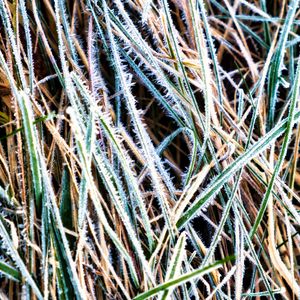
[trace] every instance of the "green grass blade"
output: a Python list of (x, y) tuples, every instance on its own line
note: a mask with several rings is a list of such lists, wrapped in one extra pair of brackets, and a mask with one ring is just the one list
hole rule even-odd
[(172, 287), (173, 288), (177, 286), (181, 285), (186, 282), (193, 280), (195, 278), (200, 277), (217, 269), (221, 268), (223, 264), (229, 261), (235, 260), (234, 256), (230, 256), (226, 258), (221, 260), (220, 260), (213, 264), (205, 267), (186, 274), (179, 276), (176, 278), (168, 281), (162, 284), (161, 284), (150, 290), (133, 298), (133, 300), (143, 300), (156, 295), (161, 292)]
[(245, 165), (252, 159), (261, 153), (277, 138), (284, 133), (287, 127), (293, 126), (300, 116), (298, 112), (294, 117), (293, 115), (292, 123), (288, 122), (291, 120), (286, 119), (276, 126), (262, 138), (259, 140), (243, 154), (236, 159), (230, 166), (215, 178), (208, 188), (205, 191), (185, 213), (181, 216), (177, 222), (177, 227), (182, 228), (190, 219), (194, 217), (198, 210), (210, 200), (237, 171)]

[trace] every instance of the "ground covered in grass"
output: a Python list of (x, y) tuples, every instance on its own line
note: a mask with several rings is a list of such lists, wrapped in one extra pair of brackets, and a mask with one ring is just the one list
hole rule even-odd
[(300, 166), (298, 161), (300, 134), (299, 88), (300, 84), (299, 45), (299, 0), (77, 0), (0, 0), (0, 274), (0, 299), (177, 299), (300, 299), (300, 213)]

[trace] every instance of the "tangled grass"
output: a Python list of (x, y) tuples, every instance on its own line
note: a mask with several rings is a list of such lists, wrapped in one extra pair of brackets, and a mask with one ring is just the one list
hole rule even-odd
[(299, 0), (221, 0), (73, 0), (0, 0), (0, 140), (0, 237), (0, 299), (265, 299), (300, 299), (300, 234), (300, 170), (298, 161), (300, 133), (299, 87), (300, 83), (299, 44)]

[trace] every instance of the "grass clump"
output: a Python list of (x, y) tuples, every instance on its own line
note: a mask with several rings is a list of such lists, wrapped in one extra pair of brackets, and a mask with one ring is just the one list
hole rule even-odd
[(300, 226), (299, 203), (300, 171), (298, 162), (300, 133), (299, 88), (300, 84), (299, 43), (299, 1), (254, 1), (152, 0), (16, 1), (0, 0), (0, 198), (0, 263), (0, 299), (161, 299), (299, 299)]

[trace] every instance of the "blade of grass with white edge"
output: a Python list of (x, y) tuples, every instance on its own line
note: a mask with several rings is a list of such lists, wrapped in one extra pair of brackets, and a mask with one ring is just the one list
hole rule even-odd
[(109, 61), (111, 61), (111, 55), (108, 44), (107, 43), (104, 33), (102, 29), (99, 21), (98, 21), (96, 13), (92, 5), (91, 0), (88, 0), (87, 3), (89, 9), (92, 14), (93, 19), (96, 25), (97, 32), (96, 30), (96, 32), (101, 40), (103, 44), (103, 48), (106, 54)]
[(223, 229), (230, 212), (231, 208), (231, 207), (236, 196), (235, 195), (238, 189), (242, 172), (242, 169), (240, 169), (236, 179), (235, 180), (235, 184), (230, 197), (223, 211), (221, 219), (217, 228), (214, 234), (209, 247), (207, 250), (205, 255), (201, 263), (200, 267), (207, 265), (211, 258), (215, 253), (215, 249), (220, 241), (221, 241), (221, 234), (223, 233)]
[[(267, 297), (269, 296), (269, 292), (267, 291), (263, 291), (261, 292), (248, 293), (244, 293), (240, 296), (247, 298), (257, 298), (258, 296), (258, 299), (262, 297)], [(285, 294), (286, 292), (285, 288), (278, 288), (280, 289), (272, 290), (272, 292), (274, 295), (279, 294)]]
[(144, 253), (141, 247), (141, 244), (137, 237), (137, 234), (133, 227), (132, 223), (124, 207), (124, 205), (120, 198), (119, 193), (115, 186), (115, 182), (113, 180), (113, 175), (107, 165), (101, 151), (97, 151), (97, 153), (94, 153), (94, 158), (99, 169), (100, 175), (113, 203), (124, 225), (125, 229), (128, 233), (128, 235), (137, 254), (138, 259), (140, 260), (144, 268), (149, 268), (149, 264), (146, 260)]
[(233, 266), (230, 271), (227, 272), (225, 277), (223, 279), (217, 286), (210, 294), (206, 299), (207, 300), (212, 300), (215, 294), (220, 292), (222, 288), (225, 284), (228, 284), (228, 282), (233, 275), (236, 271), (236, 266)]
[(68, 20), (66, 9), (64, 1), (60, 0), (57, 1), (59, 1), (60, 13), (64, 30), (66, 37), (65, 41), (66, 39), (73, 61), (74, 59), (75, 64), (78, 65), (78, 59), (77, 55), (73, 41), (73, 37), (71, 35), (70, 30), (69, 26), (70, 27)]
[(38, 141), (37, 132), (33, 124), (34, 117), (29, 97), (24, 91), (19, 91), (18, 102), (21, 110), (24, 126), (24, 130), (28, 147), (29, 154), (30, 160), (30, 166), (32, 174), (32, 178), (34, 186), (36, 204), (37, 206), (37, 210), (40, 212), (42, 208), (42, 180), (40, 170), (39, 158), (37, 149), (40, 147)]
[(10, 196), (8, 193), (8, 188), (9, 188), (8, 186), (5, 190), (1, 185), (0, 188), (0, 196), (2, 199), (2, 201), (5, 200), (5, 202), (16, 207), (16, 208), (20, 207), (20, 205), (17, 200), (14, 196)]
[[(131, 58), (127, 54), (122, 48), (118, 48), (120, 52), (134, 69), (135, 71), (147, 86), (153, 94), (172, 116), (174, 116), (176, 121), (177, 121), (180, 126), (184, 126), (184, 123), (176, 112), (160, 93), (154, 86), (151, 82), (143, 73)], [(175, 189), (169, 174), (167, 173), (162, 164), (163, 163), (159, 163), (157, 167), (158, 167), (159, 172), (164, 176), (161, 177), (165, 178), (164, 182), (168, 188), (173, 198), (176, 199), (175, 193)], [(115, 71), (118, 72), (118, 70)]]
[(59, 3), (57, 2), (60, 0), (54, 0), (55, 14), (55, 22), (57, 31), (59, 56), (63, 73), (63, 82), (64, 80), (63, 86), (65, 90), (66, 94), (72, 105), (74, 110), (78, 112), (76, 117), (80, 118), (81, 123), (88, 118), (87, 114), (83, 106), (80, 102), (77, 96), (71, 79), (69, 70), (68, 63), (65, 56), (65, 51), (66, 51), (64, 43), (62, 26), (60, 20), (60, 16), (61, 12)]
[[(77, 123), (76, 114), (72, 107), (68, 107), (67, 112), (71, 118), (72, 129), (75, 134), (78, 152), (79, 152), (83, 162), (82, 168), (84, 169), (85, 182), (87, 190), (89, 190), (92, 195), (91, 199), (94, 204), (97, 213), (106, 231), (112, 240), (115, 244), (117, 248), (124, 257), (128, 264), (131, 272), (131, 274), (136, 286), (139, 286), (138, 282), (138, 278), (134, 268), (134, 264), (129, 254), (123, 246), (117, 235), (110, 226), (105, 216), (100, 203), (97, 199), (97, 195), (98, 191), (94, 185), (91, 173), (91, 171), (86, 168), (86, 163), (87, 157), (86, 150), (87, 146), (85, 144), (83, 135), (82, 131), (83, 127), (79, 127)], [(149, 268), (146, 268), (145, 264), (145, 269), (147, 273), (152, 279), (152, 274)], [(140, 252), (141, 258), (142, 260), (144, 257), (143, 252)]]
[(8, 254), (13, 260), (16, 265), (24, 278), (31, 287), (34, 293), (37, 297), (37, 298), (41, 300), (44, 299), (43, 296), (35, 282), (31, 276), (26, 266), (20, 256), (11, 239), (3, 223), (4, 219), (0, 216), (0, 236), (2, 237), (2, 241), (5, 246), (4, 246), (6, 249)]
[[(89, 216), (87, 216), (87, 219), (88, 225), (91, 231), (92, 236), (91, 237), (94, 242), (95, 246), (99, 251), (103, 259), (107, 264), (108, 268), (108, 271), (111, 272), (111, 277), (115, 278), (117, 285), (123, 293), (124, 295), (124, 299), (129, 300), (131, 299), (126, 288), (125, 288), (121, 279), (117, 274), (115, 268), (112, 264), (110, 260), (110, 258), (108, 254), (99, 243), (99, 242), (95, 229)], [(98, 262), (96, 263), (99, 267), (100, 270), (101, 266)]]
[(293, 269), (288, 268), (283, 260), (277, 247), (276, 230), (274, 215), (274, 210), (273, 199), (271, 196), (268, 205), (268, 233), (269, 231), (268, 240), (268, 250), (269, 250), (268, 254), (273, 267), (281, 276), (288, 284), (291, 289), (293, 294), (298, 298), (300, 297), (300, 287), (296, 280), (295, 281), (294, 273), (292, 273)]
[[(130, 17), (126, 12), (123, 5), (120, 1), (116, 0), (120, 14), (123, 16), (126, 22), (126, 26), (123, 25), (111, 9), (107, 8), (108, 10), (111, 21), (115, 28), (120, 31), (120, 36), (129, 46), (138, 49), (135, 53), (141, 60), (143, 63), (147, 64), (147, 71), (153, 74), (156, 78), (157, 83), (163, 88), (167, 90), (168, 94), (167, 98), (173, 108), (177, 110), (178, 114), (183, 118), (185, 123), (188, 124), (191, 122), (190, 116), (187, 113), (182, 104), (178, 99), (178, 95), (182, 96), (181, 93), (169, 78), (165, 75), (155, 57), (153, 54), (152, 50), (142, 37), (140, 32), (138, 30), (134, 25)], [(99, 11), (103, 14), (102, 10)]]
[[(84, 299), (73, 260), (72, 259), (67, 239), (66, 238), (64, 229), (56, 202), (54, 192), (51, 185), (44, 159), (41, 153), (41, 150), (36, 141), (36, 136), (35, 129), (33, 125), (33, 114), (31, 106), (28, 95), (23, 91), (21, 91), (18, 93), (13, 80), (8, 72), (7, 74), (11, 84), (13, 92), (15, 93), (19, 103), (21, 110), (24, 124), (24, 128), (26, 137), (28, 144), (34, 183), (35, 187), (35, 191), (36, 195), (40, 196), (42, 189), (47, 197), (51, 199), (50, 203), (52, 204), (54, 216), (61, 234), (66, 258), (70, 267), (71, 279), (74, 289), (77, 294), (79, 299)], [(1, 51), (0, 54), (0, 60), (2, 63), (3, 57)], [(3, 61), (6, 68), (7, 66), (5, 61)], [(44, 205), (49, 205), (48, 203), (44, 203)], [(40, 172), (44, 175), (42, 177)]]
[(265, 213), (268, 203), (270, 197), (274, 187), (275, 181), (280, 172), (282, 166), (287, 152), (294, 124), (297, 122), (296, 109), (299, 102), (300, 75), (300, 63), (298, 62), (292, 96), (291, 97), (291, 102), (288, 116), (286, 119), (286, 126), (284, 138), (278, 159), (274, 168), (274, 170), (263, 199), (256, 219), (250, 233), (251, 239), (256, 232), (259, 225)]
[[(193, 297), (194, 300), (200, 300), (200, 297), (198, 291), (197, 284), (195, 281), (191, 281), (190, 283), (191, 285), (189, 289), (188, 289), (187, 285), (184, 285), (183, 290), (184, 288), (185, 299), (187, 299)], [(186, 273), (193, 271), (194, 269), (192, 265), (192, 262), (194, 258), (197, 254), (196, 255), (197, 251), (194, 251), (191, 256), (188, 259), (187, 254), (184, 258), (184, 267), (183, 272), (187, 272)]]
[(30, 161), (30, 167), (32, 174), (32, 178), (34, 187), (35, 199), (38, 211), (41, 209), (42, 201), (42, 181), (40, 172), (39, 159), (37, 151), (37, 148), (39, 148), (39, 145), (37, 141), (37, 133), (35, 128), (33, 124), (34, 118), (29, 97), (26, 92), (18, 90), (15, 83), (14, 79), (11, 74), (9, 68), (1, 51), (0, 52), (0, 64), (5, 72), (7, 78), (14, 96), (17, 100), (21, 110), (24, 127), (25, 135), (27, 143)]
[(177, 122), (179, 126), (184, 127), (186, 126), (185, 123), (174, 108), (173, 108), (171, 103), (169, 103), (156, 87), (154, 85), (151, 81), (144, 73), (139, 67), (130, 57), (126, 52), (124, 49), (120, 48), (120, 52), (122, 55), (130, 65), (138, 76), (153, 95), (158, 101), (160, 105), (164, 107), (170, 117), (171, 117)]
[(93, 100), (92, 96), (84, 85), (84, 83), (77, 77), (75, 73), (71, 73), (72, 78), (76, 86), (79, 90), (82, 96), (86, 98), (86, 101), (90, 103), (91, 108), (90, 109), (95, 111), (95, 113), (99, 119), (99, 123), (105, 134), (110, 141), (112, 145), (114, 150), (117, 154), (125, 174), (125, 178), (134, 196), (140, 210), (143, 222), (146, 232), (149, 245), (150, 252), (153, 250), (154, 246), (153, 234), (150, 222), (143, 199), (137, 180), (130, 166), (131, 159), (122, 145), (117, 129), (113, 127), (112, 122), (107, 115), (103, 113), (100, 107), (96, 105), (95, 101)]
[(275, 300), (269, 281), (267, 279), (267, 274), (265, 274), (263, 267), (261, 263), (260, 259), (257, 254), (257, 250), (254, 247), (253, 243), (251, 242), (251, 238), (248, 232), (245, 227), (244, 223), (240, 214), (235, 205), (233, 205), (233, 210), (234, 212), (241, 229), (244, 235), (245, 240), (247, 244), (256, 263), (256, 267), (257, 267), (260, 274), (267, 290), (272, 300)]
[(269, 89), (269, 103), (268, 126), (268, 130), (272, 129), (274, 124), (275, 110), (278, 89), (280, 84), (280, 78), (282, 73), (284, 56), (286, 47), (286, 43), (287, 43), (290, 30), (299, 4), (299, 0), (290, 0), (291, 4), (288, 7), (287, 15), (283, 27), (278, 43), (277, 47), (272, 64), (270, 69), (269, 82), (268, 81)]
[(207, 264), (212, 256), (214, 255), (215, 251), (215, 249), (221, 238), (221, 234), (223, 231), (224, 226), (228, 217), (234, 200), (239, 186), (242, 171), (239, 171), (239, 173), (236, 179), (235, 178), (235, 183), (231, 196), (224, 209), (222, 215), (221, 221), (220, 221), (217, 229), (215, 232), (208, 250), (207, 249), (207, 253), (201, 263), (201, 267)]
[(10, 20), (9, 14), (6, 8), (6, 6), (3, 0), (0, 0), (0, 11), (1, 19), (3, 23), (4, 27), (8, 34), (8, 37), (11, 44), (10, 44), (12, 48), (14, 57), (16, 62), (16, 66), (18, 71), (18, 75), (21, 81), (22, 87), (25, 91), (27, 88), (27, 82), (25, 78), (24, 69), (22, 63), (22, 59), (20, 54), (20, 50), (18, 48), (15, 35)]
[[(217, 229), (213, 237), (209, 248), (207, 252), (207, 254), (204, 258), (201, 265), (202, 266), (206, 265), (209, 260), (214, 253), (217, 245), (220, 239), (220, 236), (223, 230), (226, 221), (229, 215), (231, 208), (232, 204), (236, 197), (235, 195), (238, 190), (242, 174), (243, 168), (242, 166), (235, 179), (235, 183), (232, 191), (228, 201), (224, 209), (221, 220)], [(259, 101), (257, 100), (251, 120), (250, 125), (249, 131), (246, 143), (245, 150), (246, 151), (248, 150), (251, 140), (254, 128), (254, 126), (257, 116), (259, 104)], [(265, 71), (264, 69), (262, 78), (265, 79), (266, 73), (266, 69)], [(241, 115), (242, 114), (240, 105), (243, 105), (239, 103), (239, 115)], [(243, 99), (239, 99), (243, 104)], [(251, 98), (253, 97), (250, 94)], [(261, 90), (260, 88), (260, 92), (262, 92)]]
[[(271, 39), (270, 24), (269, 26), (268, 22), (263, 22), (264, 30), (264, 38), (268, 46), (269, 45), (271, 44)], [(273, 19), (267, 14), (267, 9), (266, 0), (260, 0), (260, 3), (263, 13), (268, 15), (266, 17), (266, 21), (267, 20)]]
[(45, 196), (47, 201), (44, 205), (48, 205), (55, 222), (54, 227), (60, 232), (62, 244), (61, 247), (64, 251), (63, 256), (65, 257), (68, 267), (68, 271), (72, 285), (76, 294), (76, 299), (86, 299), (86, 295), (83, 290), (80, 283), (76, 269), (76, 266), (72, 258), (71, 252), (61, 217), (56, 198), (48, 173), (44, 156), (43, 158), (41, 152), (40, 154), (41, 160), (40, 158), (41, 173), (43, 177), (43, 184)]
[[(202, 24), (200, 22), (198, 7), (196, 2), (191, 3), (189, 0), (189, 5), (194, 32), (197, 50), (199, 58), (199, 62), (202, 76), (203, 84), (203, 92), (205, 105), (205, 109), (204, 140), (209, 139), (210, 131), (210, 125), (211, 113), (214, 114), (213, 109), (213, 100), (212, 83), (212, 79), (210, 67), (209, 62), (209, 57), (207, 49), (207, 42), (205, 39), (203, 29), (198, 25)], [(163, 0), (165, 4), (166, 0)]]
[[(42, 217), (41, 215), (42, 223), (41, 228), (42, 260), (42, 267), (44, 271), (43, 275), (43, 288), (44, 298), (48, 300), (49, 292), (49, 256), (50, 252), (49, 250), (51, 242), (50, 243), (49, 235), (50, 229), (49, 231), (50, 217), (49, 209), (45, 204), (42, 208)], [(33, 236), (34, 230), (34, 220), (30, 220), (31, 224), (31, 236)], [(47, 198), (43, 194), (43, 203), (47, 203)], [(32, 211), (31, 215), (34, 216), (34, 214)]]
[[(252, 159), (261, 153), (268, 148), (270, 144), (285, 132), (288, 123), (288, 119), (284, 119), (263, 137), (261, 138), (243, 154), (240, 156), (233, 162), (221, 173), (215, 177), (209, 187), (196, 199), (194, 203), (178, 220), (176, 225), (179, 230), (196, 215), (198, 210), (205, 205), (207, 205), (208, 201), (212, 199), (216, 194), (223, 186), (238, 170), (244, 166)], [(293, 119), (293, 124), (297, 122), (300, 118), (300, 112), (297, 112)]]
[[(189, 83), (186, 77), (184, 67), (183, 67), (179, 56), (179, 52), (178, 52), (176, 43), (172, 33), (172, 29), (171, 18), (168, 13), (169, 11), (166, 2), (162, 2), (164, 3), (164, 9), (166, 13), (168, 22), (169, 22), (169, 29), (171, 33), (171, 37), (173, 37), (173, 43), (175, 51), (177, 54), (177, 59), (180, 65), (181, 65), (181, 69), (185, 77), (185, 81), (188, 88), (190, 87)], [(205, 73), (205, 78), (209, 77), (210, 71), (208, 64), (209, 63), (203, 63), (203, 68), (206, 72), (202, 71)], [(201, 62), (204, 61), (208, 61), (208, 54), (204, 51), (200, 52), (200, 57), (202, 57)], [(208, 138), (208, 145), (209, 149), (212, 154), (213, 158), (216, 160), (213, 147), (211, 142)], [(193, 161), (190, 165), (188, 173), (186, 177), (186, 183), (189, 181), (193, 167)], [(206, 129), (205, 131), (205, 126), (202, 120), (201, 114), (199, 114), (200, 122), (202, 128), (206, 133), (207, 131)], [(206, 86), (209, 90), (211, 88), (210, 85), (210, 81), (212, 80), (208, 80)], [(193, 159), (195, 158), (196, 152), (194, 148), (193, 155)], [(229, 189), (228, 188), (225, 184), (226, 192), (229, 193)], [(216, 161), (216, 167), (219, 172), (218, 162)], [(193, 100), (194, 94), (193, 96), (193, 92), (190, 92), (191, 97)], [(202, 153), (203, 149), (201, 149), (200, 152), (200, 156), (202, 156)], [(211, 95), (212, 93), (210, 92), (205, 94), (207, 95)], [(200, 42), (198, 43), (200, 48), (201, 49), (204, 47), (200, 47)], [(205, 115), (208, 115), (207, 111)], [(196, 37), (198, 36), (196, 33)], [(208, 103), (210, 102), (212, 101), (208, 101)], [(205, 145), (201, 146), (204, 147)], [(195, 142), (194, 145), (196, 145)]]
[[(210, 27), (207, 19), (207, 15), (203, 0), (198, 0), (197, 2), (200, 8), (200, 12), (202, 17), (203, 22), (205, 31), (207, 38), (207, 44), (208, 44), (212, 60), (214, 73), (217, 85), (218, 95), (218, 99), (221, 106), (223, 106), (222, 82), (219, 71), (219, 64), (217, 60), (216, 51), (214, 44)], [(222, 125), (223, 120), (222, 119), (222, 113), (220, 113), (220, 124)], [(191, 1), (189, 1), (191, 7), (192, 4)]]
[[(244, 250), (245, 252), (244, 245), (244, 234), (238, 221), (236, 219), (235, 224), (235, 244), (236, 262), (236, 266), (237, 268), (235, 274), (235, 298), (236, 300), (241, 299), (241, 295), (243, 290), (243, 280), (245, 272), (245, 257)], [(236, 208), (235, 209), (235, 213), (238, 213), (238, 209)], [(232, 204), (236, 207), (237, 206), (236, 203)]]
[(49, 57), (49, 59), (52, 64), (55, 71), (62, 86), (63, 87), (65, 87), (64, 79), (63, 76), (60, 71), (55, 58), (53, 54), (45, 33), (43, 29), (43, 27), (40, 20), (38, 9), (36, 4), (36, 0), (32, 0), (32, 11), (37, 28), (42, 41), (43, 41), (43, 46), (46, 52)]
[(151, 8), (152, 2), (154, 0), (145, 0), (145, 2), (142, 13), (142, 23), (146, 23), (147, 21), (149, 12)]
[[(166, 282), (174, 278), (177, 278), (180, 274), (180, 272), (185, 253), (186, 239), (186, 234), (183, 232), (179, 237), (177, 242), (174, 248), (172, 257), (165, 276), (165, 280)], [(164, 291), (163, 295), (158, 299), (160, 300), (168, 300), (171, 295), (173, 289), (171, 288), (169, 289)]]
[(24, 25), (24, 29), (26, 38), (27, 54), (28, 65), (29, 73), (29, 85), (30, 93), (34, 95), (34, 72), (33, 53), (33, 49), (30, 31), (30, 28), (28, 16), (26, 9), (26, 5), (24, 0), (20, 0), (20, 7)]
[(20, 272), (16, 269), (7, 263), (7, 262), (0, 260), (0, 274), (2, 274), (6, 277), (15, 281), (20, 282), (22, 278), (22, 276)]
[(227, 262), (235, 260), (234, 256), (230, 256), (218, 261), (213, 264), (197, 270), (187, 273), (176, 278), (159, 285), (154, 288), (139, 295), (132, 299), (135, 300), (144, 300), (154, 296), (163, 291), (170, 288), (174, 288), (194, 279), (197, 278), (201, 277), (217, 269), (221, 268), (223, 264)]
[[(80, 299), (83, 299), (84, 297), (80, 298), (82, 294), (74, 263), (72, 260), (70, 251), (68, 243), (65, 234), (60, 216), (57, 206), (53, 190), (50, 182), (47, 182), (51, 179), (49, 179), (45, 164), (41, 153), (40, 147), (36, 146), (39, 144), (33, 142), (34, 140), (34, 131), (32, 123), (33, 118), (30, 118), (33, 114), (29, 100), (27, 95), (21, 90), (21, 99), (20, 104), (23, 117), (24, 121), (24, 127), (26, 136), (30, 143), (29, 145), (33, 161), (32, 165), (34, 166), (33, 171), (33, 175), (35, 184), (39, 184), (37, 187), (41, 193), (42, 189), (42, 183), (45, 188), (43, 191), (48, 197), (51, 195), (53, 209), (55, 214), (55, 218), (58, 224), (59, 230), (61, 234), (65, 251), (65, 255), (69, 264), (71, 273), (71, 279), (73, 286), (75, 290), (78, 294)], [(43, 173), (42, 179), (41, 177), (40, 169)], [(47, 206), (47, 203), (43, 204)]]
[(1, 51), (0, 52), (0, 63), (5, 72), (7, 78), (10, 84), (10, 87), (12, 91), (14, 96), (17, 100), (21, 110), (24, 127), (25, 134), (29, 152), (30, 160), (30, 166), (32, 174), (33, 183), (34, 187), (35, 199), (38, 211), (42, 210), (41, 209), (42, 201), (42, 183), (38, 159), (37, 147), (40, 145), (37, 142), (37, 133), (35, 128), (33, 125), (34, 117), (31, 108), (31, 104), (29, 100), (29, 96), (23, 91), (18, 91), (14, 80)]
[[(202, 76), (204, 81), (203, 88), (203, 93), (205, 101), (205, 122), (203, 119), (201, 112), (187, 76), (187, 74), (183, 65), (182, 60), (180, 56), (180, 52), (178, 48), (178, 43), (176, 39), (176, 34), (177, 32), (174, 25), (172, 21), (170, 10), (168, 4), (167, 0), (162, 0), (166, 19), (171, 39), (171, 43), (169, 43), (170, 50), (175, 54), (175, 58), (180, 67), (180, 70), (183, 76), (183, 81), (186, 91), (186, 93), (191, 100), (195, 111), (195, 115), (200, 123), (204, 138), (203, 142), (199, 150), (200, 154), (197, 160), (201, 160), (205, 152), (206, 143), (209, 139), (210, 131), (210, 113), (212, 108), (210, 103), (213, 103), (212, 98), (211, 82), (211, 78), (210, 69), (208, 63), (208, 54), (204, 47), (200, 45), (201, 41), (204, 45), (206, 42), (203, 35), (203, 32), (198, 30), (197, 24), (195, 22), (195, 16), (193, 12), (193, 7), (191, 7), (191, 14), (195, 32), (195, 36), (196, 42), (200, 63)], [(197, 154), (198, 143), (196, 143), (197, 130), (194, 128), (193, 143), (194, 144), (191, 162), (187, 173), (185, 177), (185, 181), (184, 185), (188, 184), (193, 172), (194, 166), (195, 161)], [(199, 34), (202, 39), (200, 42), (199, 38)], [(192, 125), (195, 127), (195, 124)]]
[[(119, 198), (118, 192), (116, 190), (114, 185), (111, 181), (111, 177), (108, 172), (109, 172), (101, 156), (103, 155), (95, 148), (94, 157), (98, 167), (101, 171), (101, 175), (108, 190), (111, 195), (118, 212), (128, 231), (130, 237), (137, 252), (139, 258), (142, 264), (145, 271), (151, 280), (153, 282), (154, 282), (150, 268), (139, 242), (136, 237), (136, 233), (135, 233), (128, 216)], [(130, 256), (127, 252), (121, 245), (122, 245), (115, 234), (113, 234), (109, 226), (107, 221), (105, 221), (104, 226), (108, 233), (108, 234), (112, 235), (111, 237), (120, 251), (125, 257), (129, 265), (133, 266)], [(104, 125), (104, 127), (109, 133), (108, 137), (113, 138), (119, 150), (121, 149), (121, 145), (117, 143), (116, 132), (111, 129), (107, 122), (108, 120), (104, 121), (103, 114), (101, 118)], [(93, 102), (91, 96), (77, 77), (75, 80), (78, 86), (87, 98), (91, 100), (91, 105)], [(128, 159), (121, 157), (121, 161), (128, 163)], [(141, 196), (136, 183), (134, 185), (138, 191), (139, 198)], [(98, 111), (96, 106), (92, 106), (91, 110)], [(123, 155), (123, 151), (119, 151), (116, 153)], [(146, 221), (150, 224), (148, 217), (146, 215)], [(136, 283), (138, 282), (135, 274), (134, 278)], [(103, 212), (100, 219), (104, 218)], [(128, 171), (127, 173), (132, 175), (132, 172)], [(130, 166), (125, 165), (127, 170)], [(131, 271), (135, 270), (131, 266)], [(71, 116), (74, 116), (74, 113), (71, 113)]]
[[(170, 219), (170, 209), (163, 180), (157, 169), (164, 170), (162, 163), (156, 152), (151, 140), (141, 120), (142, 116), (136, 107), (136, 101), (130, 90), (128, 80), (125, 75), (118, 51), (113, 36), (107, 9), (105, 2), (103, 2), (105, 16), (108, 35), (111, 43), (111, 47), (114, 59), (114, 61), (122, 87), (123, 87), (124, 95), (126, 99), (126, 104), (133, 123), (138, 138), (141, 144), (141, 147), (147, 163), (152, 180), (152, 183), (155, 190), (163, 213), (164, 219), (169, 230), (169, 232), (172, 238), (174, 237), (174, 228)], [(164, 178), (165, 182), (169, 178)]]
[[(284, 184), (285, 185), (283, 181), (278, 178), (277, 178), (275, 182), (277, 188), (279, 193), (276, 192), (278, 191), (274, 191), (275, 189), (272, 191), (272, 195), (277, 201), (283, 205), (288, 212), (289, 214), (295, 221), (296, 222), (300, 224), (300, 216), (297, 211), (297, 210), (293, 204), (292, 205), (283, 188)], [(255, 177), (263, 186), (267, 188), (268, 187), (268, 183), (261, 177), (251, 165), (248, 165), (248, 168)], [(296, 198), (298, 197), (295, 193), (295, 192), (285, 186), (289, 192), (291, 192)]]
[[(101, 158), (100, 153), (96, 152), (94, 145), (90, 145), (97, 165), (101, 171), (101, 176), (108, 191), (125, 226), (129, 234), (129, 236), (147, 274), (151, 274), (151, 271), (147, 262), (139, 241), (136, 237), (136, 234), (132, 226), (128, 216), (119, 198), (118, 192), (116, 190), (113, 182), (111, 182), (111, 177), (108, 170), (104, 165), (103, 159)], [(113, 241), (118, 249), (124, 256), (126, 260), (129, 265), (136, 285), (138, 286), (138, 282), (136, 273), (135, 273), (132, 260), (120, 241), (117, 236), (110, 227), (106, 219), (102, 210), (96, 209), (105, 229), (110, 236)], [(86, 164), (87, 157), (86, 148), (88, 147), (84, 141), (83, 134), (79, 132), (83, 130), (83, 126), (79, 129), (74, 116), (75, 112), (69, 106), (68, 111), (71, 118), (72, 123), (72, 127), (76, 137), (76, 141), (81, 158), (82, 156), (83, 166), (83, 170), (86, 166), (83, 164)], [(91, 186), (95, 188), (92, 180), (92, 176), (90, 170), (85, 169), (85, 182), (87, 190)], [(97, 202), (95, 193), (93, 193), (92, 201), (93, 201), (96, 208), (100, 207), (100, 203)], [(92, 138), (93, 142), (94, 144), (94, 138)], [(94, 125), (94, 119), (93, 122)]]
[(90, 173), (93, 149), (94, 145), (95, 133), (95, 126), (94, 113), (92, 109), (90, 112), (90, 117), (88, 122), (88, 126), (86, 130), (85, 143), (84, 145), (76, 144), (80, 148), (79, 154), (81, 159), (82, 167), (83, 165), (82, 172), (82, 178), (80, 183), (79, 196), (78, 219), (78, 226), (82, 229), (83, 227), (87, 209), (87, 200), (88, 196), (87, 181), (86, 177), (89, 176), (85, 173)]
[[(50, 218), (50, 213), (48, 205), (42, 205), (41, 214), (41, 236), (40, 234), (41, 240), (42, 259), (43, 279), (43, 284), (42, 282), (44, 297), (47, 300), (49, 296), (49, 273), (51, 273), (49, 266), (49, 257), (50, 251), (49, 251), (51, 244), (49, 237), (49, 224), (51, 223)], [(31, 205), (30, 206), (30, 216), (31, 214), (30, 223), (30, 231), (31, 241), (35, 242), (35, 223), (34, 204), (32, 200), (30, 200)], [(40, 132), (39, 138), (41, 142), (41, 146), (45, 144), (45, 138), (43, 134), (42, 126), (39, 126)], [(33, 263), (35, 259), (33, 250), (30, 249), (31, 260), (32, 262), (30, 271), (34, 273), (34, 265)], [(42, 155), (38, 157), (45, 157), (44, 147), (40, 147), (37, 152)], [(45, 193), (43, 193), (42, 198), (42, 204), (47, 203), (47, 197)]]

